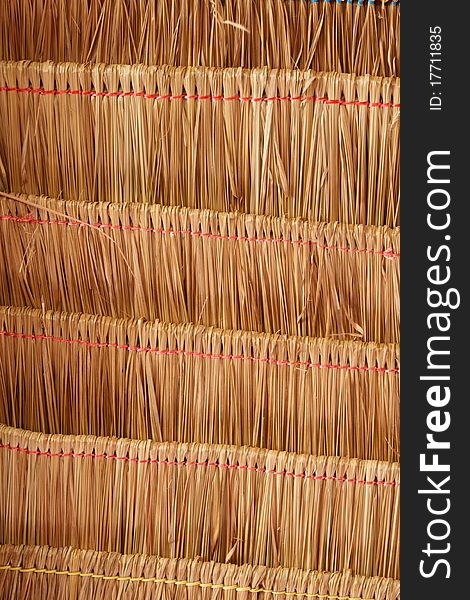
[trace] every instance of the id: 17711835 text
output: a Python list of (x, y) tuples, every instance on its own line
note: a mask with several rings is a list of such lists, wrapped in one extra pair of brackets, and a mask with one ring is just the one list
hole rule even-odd
[(431, 95), (429, 101), (429, 110), (436, 111), (442, 110), (442, 32), (442, 28), (439, 26), (431, 26), (429, 29), (429, 83), (431, 87)]

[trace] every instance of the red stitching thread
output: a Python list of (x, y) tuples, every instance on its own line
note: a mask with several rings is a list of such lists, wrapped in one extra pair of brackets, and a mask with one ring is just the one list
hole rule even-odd
[(55, 90), (47, 90), (43, 88), (38, 88), (0, 87), (0, 92), (8, 92), (27, 93), (45, 95), (73, 95), (93, 97), (141, 97), (146, 99), (161, 100), (189, 100), (202, 101), (206, 100), (219, 101), (263, 102), (284, 101), (298, 101), (302, 102), (306, 101), (321, 102), (325, 104), (348, 106), (364, 106), (370, 108), (378, 107), (385, 108), (399, 108), (401, 103), (386, 102), (348, 101), (337, 99), (330, 99), (326, 97), (306, 96), (286, 96), (258, 97), (248, 96), (244, 97), (239, 95), (232, 96), (210, 95), (190, 95), (186, 94), (172, 95), (148, 94), (144, 92), (126, 92), (122, 91), (108, 92), (102, 91), (69, 89)]
[(183, 466), (188, 467), (192, 466), (199, 467), (203, 466), (224, 469), (243, 470), (272, 475), (323, 481), (336, 481), (344, 483), (350, 483), (362, 485), (388, 486), (399, 487), (401, 482), (380, 480), (360, 480), (352, 478), (333, 476), (309, 475), (305, 473), (297, 473), (285, 471), (270, 470), (265, 467), (252, 467), (245, 465), (211, 462), (207, 461), (201, 462), (184, 460), (182, 461), (176, 461), (153, 459), (142, 459), (127, 457), (128, 456), (119, 457), (115, 455), (105, 454), (65, 452), (56, 452), (32, 450), (28, 448), (11, 446), (10, 444), (0, 444), (0, 448), (32, 455), (66, 458), (82, 458), (105, 459), (142, 464), (152, 464), (174, 466)]
[(187, 357), (195, 357), (219, 360), (237, 360), (271, 364), (278, 366), (286, 366), (357, 371), (388, 373), (399, 373), (399, 368), (390, 369), (383, 367), (354, 366), (348, 365), (314, 363), (310, 362), (279, 360), (271, 358), (262, 358), (258, 357), (228, 354), (216, 354), (182, 350), (178, 349), (170, 350), (163, 350), (151, 347), (147, 347), (131, 346), (127, 344), (121, 344), (105, 342), (90, 342), (85, 340), (64, 338), (43, 334), (39, 335), (35, 334), (26, 334), (4, 330), (0, 330), (0, 335), (17, 339), (38, 340), (49, 340), (49, 341), (80, 345), (91, 348), (111, 348), (124, 350), (141, 353), (151, 353), (159, 355), (179, 355)]
[(364, 249), (350, 248), (331, 245), (323, 245), (316, 241), (302, 240), (292, 240), (280, 238), (271, 238), (240, 236), (234, 236), (201, 232), (188, 230), (175, 230), (169, 229), (118, 225), (98, 223), (88, 225), (77, 221), (52, 220), (38, 219), (29, 216), (21, 217), (10, 215), (1, 215), (0, 221), (10, 221), (20, 223), (27, 223), (43, 225), (47, 224), (52, 225), (56, 225), (75, 226), (127, 231), (134, 231), (154, 233), (173, 236), (180, 235), (187, 235), (195, 237), (236, 241), (240, 241), (264, 243), (281, 243), (295, 245), (303, 245), (314, 246), (320, 249), (335, 250), (351, 253), (364, 253), (368, 254), (381, 255), (387, 258), (399, 258), (401, 253), (395, 253), (390, 250), (382, 251), (378, 251), (370, 249)]

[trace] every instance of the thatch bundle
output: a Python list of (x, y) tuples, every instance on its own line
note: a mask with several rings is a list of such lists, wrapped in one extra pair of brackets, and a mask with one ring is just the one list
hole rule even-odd
[(290, 338), (265, 334), (226, 331), (190, 325), (172, 325), (85, 315), (44, 312), (40, 310), (0, 308), (0, 350), (6, 361), (0, 376), (0, 386), (8, 397), (15, 396), (15, 403), (0, 403), (0, 422), (31, 429), (35, 426), (48, 433), (112, 435), (167, 441), (171, 440), (234, 444), (327, 455), (396, 460), (399, 455), (399, 358), (396, 346), (356, 342), (342, 342), (331, 339)]
[(95, 65), (2, 62), (0, 66), (0, 112), (8, 116), (8, 122), (0, 122), (0, 159), (4, 166), (1, 181), (5, 190), (82, 200), (151, 203), (306, 218), (312, 220), (396, 226), (399, 218), (399, 83), (397, 79), (343, 74), (296, 71)]
[(127, 205), (108, 203), (67, 202), (35, 197), (4, 198), (0, 192), (0, 262), (5, 284), (0, 294), (0, 304), (82, 312), (120, 317), (134, 316), (171, 322), (191, 322), (231, 329), (385, 342), (397, 342), (399, 338), (399, 278), (400, 248), (399, 231), (383, 227), (319, 223), (254, 215), (219, 213), (138, 203)]
[(146, 555), (131, 555), (64, 548), (3, 545), (0, 549), (0, 586), (9, 597), (49, 597), (58, 600), (68, 600), (74, 592), (83, 600), (93, 600), (97, 597), (104, 598), (124, 597), (129, 600), (149, 600), (163, 597), (169, 600), (180, 600), (188, 598), (204, 598), (218, 600), (263, 596), (265, 597), (311, 599), (325, 598), (329, 600), (399, 600), (399, 582), (392, 579), (352, 575), (350, 571), (337, 573), (302, 571), (297, 569), (244, 566), (185, 559), (164, 559)]
[(370, 74), (384, 76), (399, 75), (400, 61), (400, 12), (397, 0), (234, 0), (109, 0), (57, 0), (53, 4), (48, 0), (9, 0), (4, 7), (4, 17), (0, 33), (0, 57), (11, 60), (64, 61), (187, 66), (248, 67), (294, 68)]
[(177, 558), (200, 556), (203, 560), (333, 571), (348, 569), (369, 576), (398, 577), (399, 492), (399, 469), (396, 463), (293, 454), (246, 447), (199, 444), (164, 443), (88, 436), (46, 435), (0, 426), (0, 535), (15, 544), (69, 546), (127, 553), (145, 553)]

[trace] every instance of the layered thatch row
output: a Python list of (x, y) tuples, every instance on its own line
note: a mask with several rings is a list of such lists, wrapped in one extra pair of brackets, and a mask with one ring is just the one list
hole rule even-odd
[(336, 341), (331, 339), (290, 338), (242, 332), (233, 332), (188, 325), (172, 325), (21, 309), (1, 308), (0, 313), (0, 351), (5, 360), (0, 373), (0, 386), (4, 400), (0, 405), (0, 422), (25, 428), (39, 428), (45, 432), (127, 436), (144, 439), (237, 444), (300, 452), (392, 460), (399, 457), (399, 371), (397, 349), (393, 346)]
[(119, 0), (60, 0), (51, 4), (49, 0), (10, 0), (4, 3), (2, 25), (0, 32), (0, 58), (15, 60), (50, 60), (60, 61), (191, 65), (290, 68), (341, 71), (389, 76), (399, 74), (400, 44), (400, 14), (397, 1), (343, 0), (203, 0)]
[(244, 447), (170, 443), (78, 436), (46, 435), (0, 426), (0, 536), (6, 543), (69, 546), (127, 553), (147, 553), (173, 558), (200, 557), (204, 560), (334, 571), (346, 569), (368, 576), (396, 577), (398, 572), (399, 496), (399, 466), (395, 463), (289, 454)]
[(400, 600), (399, 582), (393, 579), (369, 578), (347, 572), (333, 573), (246, 565), (239, 567), (234, 565), (183, 559), (165, 559), (147, 555), (130, 555), (65, 548), (2, 545), (0, 549), (0, 587), (10, 600), (24, 600), (28, 598), (53, 598), (57, 600), (68, 600), (75, 595), (82, 600), (93, 600), (97, 598), (125, 598), (129, 600), (149, 600), (155, 598), (164, 598), (168, 600), (182, 600), (190, 598), (194, 600), (229, 600), (241, 598), (257, 599), (274, 597), (283, 600), (291, 598), (341, 600)]
[(309, 220), (396, 226), (399, 218), (399, 80), (306, 71), (294, 71), (89, 65), (25, 63), (0, 63), (0, 130), (0, 185), (5, 190), (73, 199), (122, 202), (133, 201), (305, 218)]
[(0, 304), (82, 312), (120, 317), (135, 316), (172, 322), (191, 322), (214, 326), (264, 332), (395, 342), (399, 341), (399, 231), (386, 228), (316, 223), (251, 215), (218, 213), (141, 204), (121, 205), (107, 203), (67, 202), (35, 197), (4, 197), (0, 194), (0, 269), (4, 283), (0, 294)]

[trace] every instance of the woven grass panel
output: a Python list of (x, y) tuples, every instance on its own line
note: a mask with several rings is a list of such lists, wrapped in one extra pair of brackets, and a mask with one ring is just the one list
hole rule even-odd
[(0, 192), (0, 269), (4, 283), (0, 293), (0, 304), (82, 312), (120, 317), (134, 316), (171, 322), (190, 322), (219, 327), (295, 335), (333, 336), (337, 339), (395, 342), (399, 341), (399, 280), (400, 250), (399, 231), (395, 229), (318, 223), (241, 214), (230, 214), (139, 204), (125, 205), (66, 202), (36, 197), (2, 197)]
[(246, 565), (239, 567), (235, 565), (184, 559), (165, 559), (147, 555), (129, 555), (64, 548), (2, 545), (0, 549), (0, 586), (11, 600), (23, 600), (27, 597), (49, 597), (58, 600), (68, 600), (75, 592), (82, 600), (91, 600), (97, 597), (104, 598), (124, 597), (128, 600), (148, 600), (156, 598), (202, 600), (206, 599), (229, 600), (247, 597), (256, 599), (271, 596), (285, 598), (328, 598), (332, 600), (399, 600), (399, 581), (383, 578), (370, 578), (345, 572), (331, 573)]
[(292, 68), (354, 72), (388, 76), (399, 74), (400, 46), (400, 13), (397, 1), (365, 1), (257, 0), (161, 0), (157, 2), (148, 0), (61, 0), (52, 4), (47, 0), (10, 0), (5, 3), (0, 36), (0, 58), (14, 60), (52, 60), (59, 61), (190, 65)]
[(200, 557), (204, 560), (334, 571), (350, 568), (354, 572), (369, 576), (398, 577), (399, 468), (396, 463), (281, 453), (245, 447), (168, 443), (85, 436), (51, 436), (0, 426), (0, 535), (4, 543), (63, 546), (128, 553), (149, 553), (171, 558)]
[(298, 71), (152, 67), (4, 62), (0, 64), (0, 113), (6, 117), (0, 122), (0, 184), (4, 191), (41, 194), (73, 200), (133, 201), (303, 218), (321, 221), (397, 226), (399, 222), (399, 79)]
[(11, 0), (0, 7), (0, 597), (15, 600), (161, 600), (399, 600), (400, 490), (400, 7), (397, 0)]
[(26, 428), (40, 427), (43, 432), (127, 436), (144, 439), (239, 444), (300, 452), (392, 460), (399, 456), (399, 359), (396, 346), (337, 341), (333, 339), (290, 338), (243, 332), (232, 332), (187, 325), (174, 325), (82, 315), (2, 308), (0, 312), (0, 349), (6, 363), (0, 372), (0, 386), (6, 398), (15, 397), (15, 402), (0, 403), (0, 422)]

